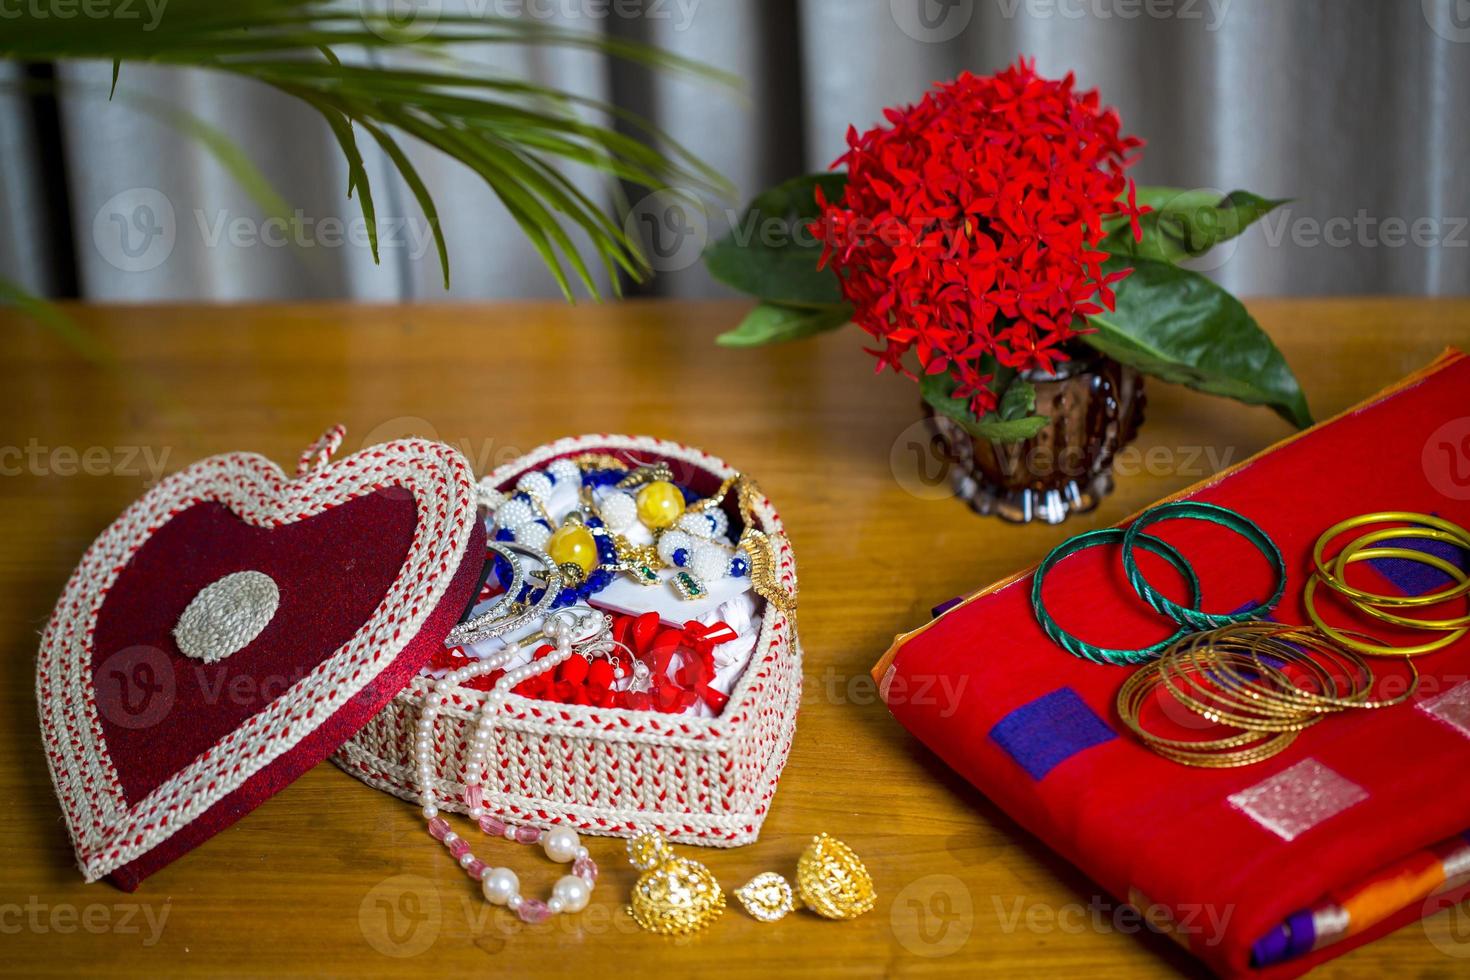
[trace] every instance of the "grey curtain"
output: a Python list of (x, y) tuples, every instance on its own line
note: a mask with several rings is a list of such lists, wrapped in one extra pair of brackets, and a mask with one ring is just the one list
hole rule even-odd
[[(499, 68), (615, 101), (649, 117), (735, 181), (740, 200), (784, 177), (824, 167), (842, 151), (847, 125), (871, 126), (885, 105), (912, 102), (929, 84), (966, 70), (988, 73), (1025, 54), (1047, 75), (1072, 72), (1119, 109), (1127, 129), (1150, 141), (1136, 175), (1141, 183), (1248, 190), (1294, 201), (1200, 264), (1227, 287), (1246, 294), (1470, 293), (1470, 182), (1461, 171), (1470, 153), (1470, 6), (1460, 0), (644, 0), (636, 17), (625, 2), (457, 0), (461, 10), (513, 10), (572, 26), (646, 40), (733, 72), (746, 81), (741, 93), (689, 79), (651, 76), (578, 52), (476, 51)], [(0, 272), (36, 291), (99, 300), (418, 299), (555, 296), (552, 280), (495, 199), (468, 171), (420, 147), (414, 159), (440, 203), (455, 275), (446, 295), (423, 218), (379, 157), (370, 158), (385, 234), (380, 265), (371, 260), (337, 147), (318, 117), (267, 89), (205, 73), (124, 65), (125, 99), (107, 101), (110, 65), (68, 63), (55, 69), (61, 86), (54, 105), (19, 94), (17, 66), (0, 67)], [(168, 120), (173, 108), (231, 134), (286, 198), (296, 216), (290, 227), (266, 225), (251, 198), (203, 146)], [(643, 291), (681, 296), (721, 295), (687, 248)], [(710, 234), (719, 234), (735, 202), (720, 202), (709, 216)], [(607, 188), (589, 179), (583, 187), (611, 202)]]

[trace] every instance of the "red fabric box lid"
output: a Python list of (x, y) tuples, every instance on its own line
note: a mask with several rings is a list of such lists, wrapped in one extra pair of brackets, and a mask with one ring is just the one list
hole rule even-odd
[(330, 463), (344, 430), (338, 425), (302, 455), (294, 478), (260, 455), (239, 453), (208, 458), (166, 478), (125, 511), (90, 547), (66, 586), (42, 637), (37, 676), (39, 714), (48, 763), (81, 870), (89, 882), (107, 875), (126, 889), (225, 828), (322, 760), (362, 726), (426, 663), (473, 598), (484, 563), (484, 527), (476, 517), (476, 489), (471, 469), (459, 451), (417, 438), (391, 442)]
[[(1123, 902), (1166, 910), (1167, 929), (1219, 974), (1292, 975), (1443, 905), (1418, 902), (1344, 940), (1262, 972), (1251, 969), (1252, 946), (1290, 915), (1470, 828), (1470, 717), (1446, 716), (1443, 698), (1470, 707), (1470, 637), (1414, 661), (1424, 680), (1412, 701), (1393, 708), (1328, 717), (1267, 762), (1233, 769), (1197, 769), (1174, 764), (1144, 748), (1118, 720), (1114, 699), (1129, 669), (1085, 662), (1052, 644), (1037, 625), (1030, 604), (1030, 569), (978, 593), (895, 643), (873, 671), (890, 711), (904, 726), (1002, 808)], [(1452, 350), (1428, 368), (1342, 416), (1306, 431), (1179, 495), (1231, 507), (1257, 522), (1280, 546), (1290, 571), (1284, 598), (1272, 618), (1306, 624), (1301, 595), (1313, 543), (1330, 524), (1369, 511), (1418, 511), (1470, 525), (1470, 472), (1470, 359)], [(1132, 647), (1154, 642), (1170, 632), (1127, 586), (1116, 549), (1096, 548), (1067, 559), (1047, 580), (1047, 603), (1065, 627), (1107, 646)], [(1150, 528), (1191, 559), (1201, 579), (1206, 609), (1238, 609), (1268, 594), (1270, 571), (1249, 546), (1202, 522), (1177, 520)], [(1404, 577), (1424, 573), (1424, 566), (1379, 561), (1361, 574), (1375, 591), (1414, 591)], [(1324, 616), (1341, 625), (1361, 621), (1324, 598)], [(1405, 673), (1395, 662), (1376, 657), (1371, 664), (1383, 676)], [(950, 699), (906, 697), (921, 688), (955, 693)]]

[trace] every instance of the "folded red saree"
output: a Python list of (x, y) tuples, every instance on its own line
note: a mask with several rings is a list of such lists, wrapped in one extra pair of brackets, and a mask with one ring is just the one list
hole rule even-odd
[[(1237, 768), (1207, 769), (1179, 765), (1149, 751), (1119, 722), (1114, 699), (1132, 668), (1095, 664), (1067, 654), (1043, 635), (1030, 606), (1030, 570), (982, 590), (897, 641), (873, 670), (883, 697), (900, 723), (1019, 822), (1123, 902), (1131, 903), (1222, 976), (1290, 977), (1456, 900), (1470, 888), (1470, 636), (1416, 659), (1421, 685), (1409, 700), (1392, 708), (1327, 717), (1268, 760)], [(1451, 350), (1430, 366), (1359, 406), (1178, 495), (1233, 508), (1261, 526), (1281, 548), (1289, 569), (1285, 596), (1272, 615), (1281, 622), (1308, 623), (1301, 597), (1314, 542), (1328, 525), (1366, 512), (1415, 510), (1470, 527), (1470, 358)], [(1078, 552), (1046, 578), (1047, 605), (1066, 628), (1104, 646), (1139, 647), (1162, 639), (1169, 631), (1126, 584), (1116, 547)], [(1260, 600), (1273, 584), (1269, 568), (1248, 544), (1202, 521), (1175, 521), (1149, 528), (1187, 556), (1200, 576), (1205, 609), (1228, 612)], [(1445, 586), (1452, 578), (1430, 565), (1390, 558), (1368, 560), (1354, 578), (1377, 593), (1419, 595)], [(1400, 546), (1424, 549), (1464, 569), (1465, 553), (1425, 539), (1403, 538)], [(1363, 620), (1325, 597), (1319, 608), (1336, 625), (1364, 629)], [(1435, 607), (1436, 619), (1464, 614), (1463, 600)], [(1402, 664), (1373, 657), (1374, 672), (1404, 674)], [(906, 696), (920, 690), (954, 692), (945, 699)], [(1390, 643), (1405, 642), (1390, 629), (1372, 631)]]

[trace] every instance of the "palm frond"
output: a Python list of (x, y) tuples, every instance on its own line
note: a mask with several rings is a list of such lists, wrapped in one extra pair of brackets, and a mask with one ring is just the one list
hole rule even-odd
[[(598, 286), (568, 231), (579, 230), (601, 260), (616, 291), (620, 272), (638, 281), (650, 270), (637, 244), (563, 170), (568, 164), (602, 174), (617, 193), (616, 180), (654, 190), (673, 186), (728, 198), (731, 186), (711, 168), (645, 120), (618, 107), (551, 87), (463, 69), (432, 68), (432, 59), (465, 44), (531, 45), (593, 51), (653, 69), (681, 72), (732, 85), (734, 78), (660, 49), (619, 38), (506, 17), (439, 14), (424, 37), (414, 36), (385, 14), (353, 13), (328, 0), (170, 0), (153, 23), (136, 0), (95, 0), (118, 16), (58, 20), (21, 13), (0, 36), (0, 56), (24, 60), (105, 59), (113, 62), (115, 88), (121, 61), (208, 68), (255, 80), (302, 101), (323, 117), (347, 161), (349, 195), (357, 198), (377, 260), (376, 212), (368, 173), (357, 139), (357, 129), (369, 134), (407, 185), (431, 226), (447, 288), (449, 280), (448, 254), (433, 196), (398, 139), (406, 135), (470, 167), (498, 197), (571, 299), (570, 271), (591, 296), (598, 296)], [(342, 63), (338, 50), (390, 50), (425, 56), (428, 67), (372, 67)], [(182, 128), (201, 138), (243, 179), (253, 179), (215, 132), (185, 117)], [(253, 188), (273, 205), (272, 191)], [(132, 19), (120, 16), (125, 9), (140, 14)]]

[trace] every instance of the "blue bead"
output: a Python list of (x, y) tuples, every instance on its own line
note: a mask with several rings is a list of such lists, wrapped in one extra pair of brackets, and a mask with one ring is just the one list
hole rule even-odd
[(685, 548), (675, 548), (672, 554), (672, 558), (675, 564), (680, 567), (685, 566), (689, 558), (689, 551)]
[(514, 541), (514, 533), (508, 528), (499, 528), (495, 535), (495, 540), (502, 541)]
[(528, 503), (532, 503), (532, 498), (526, 491), (517, 491), (512, 495), (512, 499), (516, 499)]
[(730, 574), (735, 577), (740, 577), (746, 575), (750, 569), (748, 563), (744, 558), (736, 557), (730, 561)]
[(591, 528), (600, 528), (604, 526), (604, 522), (599, 518), (594, 516), (587, 519), (586, 522), (587, 526)]

